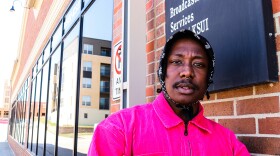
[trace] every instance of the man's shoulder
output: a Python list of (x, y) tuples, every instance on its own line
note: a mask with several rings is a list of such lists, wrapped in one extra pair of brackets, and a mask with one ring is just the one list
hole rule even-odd
[(153, 109), (153, 107), (151, 103), (146, 103), (144, 104), (140, 104), (133, 106), (129, 108), (125, 108), (116, 112), (112, 113), (111, 116), (125, 116), (129, 115), (127, 116), (135, 115), (135, 113), (138, 114), (136, 113), (141, 113), (147, 111), (149, 111)]
[(99, 124), (103, 125), (107, 125), (109, 124), (116, 125), (121, 125), (125, 124), (132, 123), (138, 118), (142, 118), (144, 116), (150, 114), (148, 113), (153, 111), (153, 107), (151, 103), (145, 103), (147, 104), (142, 104), (136, 105), (132, 107), (123, 109), (113, 113), (110, 115)]

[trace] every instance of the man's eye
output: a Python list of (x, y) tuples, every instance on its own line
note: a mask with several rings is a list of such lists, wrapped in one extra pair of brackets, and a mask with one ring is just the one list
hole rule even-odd
[(202, 63), (194, 63), (193, 65), (196, 67), (200, 68), (204, 68), (206, 66)]
[(183, 63), (182, 62), (178, 60), (173, 60), (175, 61), (171, 61), (171, 65), (172, 64), (178, 65)]

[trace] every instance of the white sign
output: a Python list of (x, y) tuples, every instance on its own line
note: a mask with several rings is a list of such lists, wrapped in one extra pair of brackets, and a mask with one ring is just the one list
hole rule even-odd
[(112, 84), (113, 92), (113, 100), (117, 100), (120, 99), (122, 87), (122, 77), (123, 59), (122, 46), (122, 42), (118, 42), (114, 47), (113, 60), (113, 86)]

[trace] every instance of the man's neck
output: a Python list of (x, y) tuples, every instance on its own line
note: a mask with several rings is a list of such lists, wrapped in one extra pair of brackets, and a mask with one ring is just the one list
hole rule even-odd
[(175, 113), (178, 116), (186, 123), (196, 116), (198, 113), (199, 106), (199, 102), (194, 103), (190, 104), (184, 104), (186, 105), (181, 104), (177, 104), (177, 105), (174, 103), (170, 101), (168, 101), (168, 102), (172, 109)]

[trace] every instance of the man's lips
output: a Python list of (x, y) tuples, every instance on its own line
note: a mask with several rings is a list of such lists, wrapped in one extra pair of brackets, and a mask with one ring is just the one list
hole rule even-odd
[(189, 81), (187, 80), (182, 80), (180, 81), (175, 83), (173, 86), (176, 90), (182, 94), (191, 94), (195, 91), (197, 87)]

